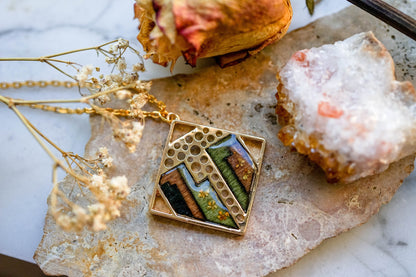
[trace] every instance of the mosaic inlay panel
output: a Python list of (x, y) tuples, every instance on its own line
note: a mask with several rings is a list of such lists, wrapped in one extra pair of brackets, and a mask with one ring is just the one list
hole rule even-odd
[(259, 177), (265, 146), (264, 139), (252, 136), (235, 133), (225, 130), (195, 124), (182, 121), (173, 121), (163, 154), (159, 171), (150, 207), (151, 213), (202, 226), (230, 232), (240, 234), (245, 232)]

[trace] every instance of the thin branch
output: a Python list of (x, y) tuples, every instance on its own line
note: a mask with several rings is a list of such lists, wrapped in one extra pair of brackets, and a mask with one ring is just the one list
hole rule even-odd
[[(37, 134), (45, 140), (65, 157), (66, 156), (70, 158), (81, 168), (81, 166), (77, 163), (75, 159), (69, 155), (48, 138), (33, 125), (27, 118), (22, 115), (29, 127), (34, 130)], [(69, 168), (65, 167), (62, 163), (56, 156), (52, 154), (56, 159), (58, 161), (59, 161), (58, 165), (65, 171), (72, 176), (77, 178), (82, 175), (79, 175), (73, 171), (69, 166)], [(84, 179), (80, 179), (80, 181), (85, 182), (85, 177)], [(50, 149), (46, 147), (45, 145), (46, 149)], [(20, 111), (19, 112), (21, 115)]]
[(33, 128), (32, 125), (24, 115), (12, 104), (10, 107), (12, 109), (22, 122), (32, 135), (37, 141), (40, 145), (56, 164), (57, 164), (61, 167), (64, 168), (62, 163), (51, 151), (43, 142), (37, 133)]
[(64, 52), (56, 54), (46, 56), (47, 58), (51, 58), (61, 56), (70, 54), (84, 51), (93, 50), (98, 50), (107, 45), (117, 42), (119, 40), (114, 40), (100, 45), (98, 46), (85, 48), (69, 51)]
[[(94, 170), (97, 166), (97, 162), (94, 160), (90, 161), (92, 160), (87, 160), (83, 158), (78, 155), (74, 155), (73, 157), (82, 164), (89, 168), (89, 169)], [(91, 163), (95, 165), (93, 167), (91, 164)], [(77, 164), (78, 166), (82, 166), (80, 165), (78, 165), (78, 162)]]
[(69, 61), (59, 60), (60, 59), (55, 59), (44, 57), (33, 58), (25, 57), (13, 57), (11, 58), (0, 58), (0, 61), (34, 61), (45, 62), (47, 61), (51, 62), (55, 62), (62, 63), (70, 65), (77, 64), (77, 63)]
[(109, 57), (114, 55), (107, 50), (103, 49), (97, 49), (97, 51), (106, 57)]
[(45, 63), (46, 63), (52, 67), (65, 75), (74, 80), (76, 80), (76, 78), (70, 75), (59, 68), (51, 63), (52, 62), (45, 61)]
[[(56, 164), (60, 167), (66, 172), (72, 176), (79, 179), (82, 182), (88, 182), (88, 178), (85, 177), (78, 174), (71, 169), (66, 167), (52, 152), (41, 139), (40, 135), (37, 132), (33, 127), (33, 126), (30, 122), (17, 108), (12, 102), (9, 102), (9, 106), (15, 113), (25, 126), (32, 135), (54, 162)], [(3, 100), (4, 97), (0, 95), (0, 100)], [(44, 138), (43, 134), (41, 138)], [(58, 150), (59, 148), (55, 145)], [(49, 140), (46, 141), (50, 142)]]
[[(70, 158), (75, 165), (77, 165), (80, 170), (86, 174), (87, 174), (91, 176), (92, 174), (87, 170), (84, 168), (82, 166), (74, 157), (70, 156), (67, 157)], [(93, 169), (93, 168), (89, 166), (89, 168)]]
[[(78, 179), (74, 178), (74, 179), (77, 184), (78, 188), (79, 188), (82, 195), (85, 196), (85, 194), (83, 190), (83, 188), (85, 184), (81, 183)], [(68, 166), (68, 167), (72, 167), (72, 164), (69, 162), (68, 157), (70, 156), (64, 156), (64, 159)], [(72, 193), (74, 189), (74, 187), (72, 187), (70, 194), (72, 194)], [(72, 158), (71, 160), (73, 160)], [(81, 170), (83, 170), (82, 168)]]
[(34, 126), (31, 122), (27, 120), (27, 124), (40, 136), (56, 149), (58, 151), (63, 155), (65, 155), (66, 152), (64, 151), (48, 138)]

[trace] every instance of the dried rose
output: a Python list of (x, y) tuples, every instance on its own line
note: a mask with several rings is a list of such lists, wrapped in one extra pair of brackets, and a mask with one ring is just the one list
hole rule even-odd
[(260, 51), (266, 46), (279, 39), (287, 32), (292, 16), (292, 8), (289, 0), (191, 0), (136, 0), (135, 7), (135, 16), (140, 22), (138, 39), (147, 53), (146, 58), (151, 58), (154, 62), (166, 66), (170, 61), (173, 68), (176, 59), (182, 55), (190, 65), (195, 66), (197, 58), (218, 56), (219, 65), (225, 66), (234, 64)]

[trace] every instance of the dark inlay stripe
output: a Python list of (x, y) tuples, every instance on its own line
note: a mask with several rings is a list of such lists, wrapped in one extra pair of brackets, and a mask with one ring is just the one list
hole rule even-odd
[[(195, 217), (202, 220), (206, 220), (195, 200), (192, 194), (189, 190), (180, 173), (177, 168), (176, 168), (162, 175), (159, 183), (163, 185), (166, 184), (170, 184), (171, 186), (175, 186), (181, 195), (184, 202), (191, 214), (192, 215), (182, 213), (178, 211), (174, 208), (176, 212), (182, 214)], [(173, 207), (171, 200), (167, 197), (171, 203), (172, 207)]]
[(176, 185), (171, 185), (167, 183), (165, 183), (161, 185), (160, 186), (165, 196), (168, 200), (172, 207), (175, 211), (176, 213), (188, 216), (192, 216), (192, 212), (191, 211), (188, 207), (185, 201)]
[(250, 164), (243, 156), (233, 149), (231, 150), (232, 154), (232, 155), (227, 158), (227, 160), (230, 165), (233, 169), (237, 176), (240, 182), (244, 187), (247, 193), (251, 192), (250, 191), (251, 186), (254, 174), (254, 170), (252, 166)]

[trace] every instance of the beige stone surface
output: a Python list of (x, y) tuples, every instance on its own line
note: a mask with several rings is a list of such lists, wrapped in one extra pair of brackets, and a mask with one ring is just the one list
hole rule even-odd
[[(357, 181), (348, 185), (327, 184), (323, 172), (304, 157), (283, 146), (276, 136), (279, 129), (274, 114), (276, 84), (275, 74), (294, 51), (340, 40), (359, 32), (372, 30), (391, 52), (397, 66), (397, 76), (399, 80), (409, 80), (415, 84), (415, 61), (416, 43), (357, 9), (352, 7), (337, 14), (320, 20), (302, 29), (291, 33), (278, 43), (267, 48), (261, 53), (236, 66), (222, 69), (216, 66), (208, 67), (193, 75), (173, 77), (155, 81), (152, 91), (158, 98), (166, 102), (170, 111), (177, 113), (185, 120), (264, 137), (267, 141), (265, 157), (254, 205), (246, 235), (242, 237), (175, 222), (148, 214), (148, 205), (169, 126), (160, 122), (148, 121), (138, 153), (131, 154), (120, 144), (112, 140), (109, 128), (97, 117), (91, 118), (92, 136), (86, 148), (86, 154), (93, 154), (100, 146), (107, 146), (114, 159), (113, 175), (125, 174), (129, 179), (132, 191), (123, 207), (121, 217), (109, 224), (108, 230), (101, 232), (66, 233), (58, 229), (50, 216), (46, 216), (44, 235), (34, 258), (45, 273), (52, 275), (85, 276), (262, 276), (292, 264), (324, 240), (337, 235), (365, 222), (378, 211), (381, 205), (389, 201), (405, 177), (412, 171), (414, 157), (408, 157), (394, 164), (384, 173)], [(81, 203), (86, 200), (76, 198), (78, 187), (67, 180), (62, 185), (70, 198)], [(408, 13), (416, 15), (415, 5), (403, 4)]]

